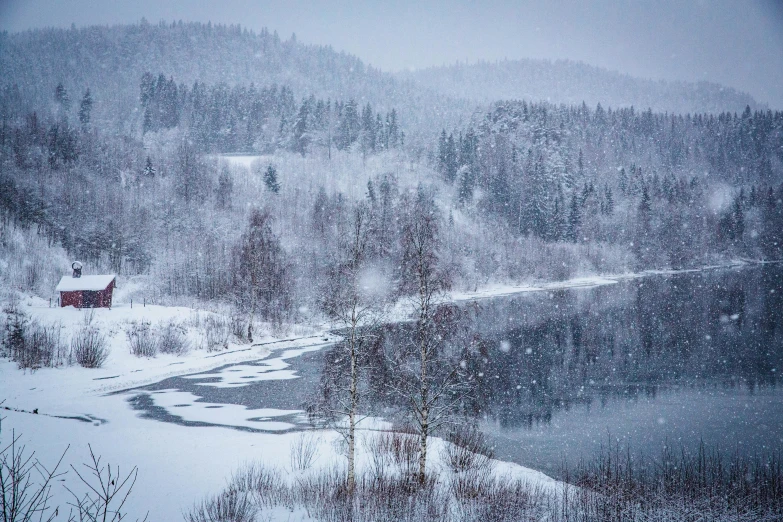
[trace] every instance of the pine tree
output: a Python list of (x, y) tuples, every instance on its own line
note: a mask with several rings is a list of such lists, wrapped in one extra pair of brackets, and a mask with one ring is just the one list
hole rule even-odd
[(641, 197), (638, 209), (637, 216), (636, 231), (633, 243), (633, 249), (640, 267), (645, 268), (649, 268), (654, 256), (653, 239), (652, 237), (651, 206), (649, 193), (646, 184), (642, 184), (641, 191)]
[(554, 205), (552, 215), (545, 232), (544, 239), (551, 241), (558, 241), (568, 237), (568, 221), (566, 213), (567, 212), (564, 194), (562, 188), (558, 188), (557, 195), (554, 199)]
[(351, 99), (342, 107), (342, 112), (340, 120), (336, 145), (339, 150), (344, 150), (350, 147), (358, 139), (360, 128), (360, 119), (356, 102), (355, 100)]
[(732, 235), (731, 233), (732, 239), (736, 242), (742, 242), (745, 228), (745, 223), (743, 205), (744, 195), (742, 191), (741, 191), (739, 196), (735, 198), (733, 206), (732, 216), (733, 220)]
[(581, 206), (576, 194), (574, 192), (572, 196), (568, 221), (568, 239), (573, 242), (577, 242), (579, 234), (579, 229), (581, 222)]
[(607, 183), (605, 187), (605, 197), (603, 209), (604, 214), (610, 216), (613, 214), (614, 208), (614, 203), (613, 194)]
[(639, 207), (639, 211), (648, 216), (651, 211), (651, 206), (649, 192), (646, 184), (642, 184), (642, 190), (640, 202)]
[(362, 109), (361, 124), (361, 145), (362, 151), (365, 156), (370, 153), (374, 153), (376, 149), (376, 133), (375, 120), (373, 116), (373, 111), (371, 106), (369, 103)]
[(82, 127), (86, 127), (90, 124), (91, 118), (91, 113), (93, 102), (89, 89), (87, 89), (80, 104), (79, 111), (79, 120)]
[(153, 165), (151, 158), (147, 155), (146, 160), (145, 167), (143, 171), (144, 176), (151, 178), (155, 177), (156, 173), (156, 171)]
[[(551, 228), (550, 219), (553, 214), (556, 186), (552, 185), (551, 180), (548, 179), (543, 157), (539, 155), (532, 168), (531, 184), (528, 201), (528, 215), (532, 232), (538, 236), (546, 239), (551, 237)], [(565, 211), (562, 209), (561, 214)]]
[(447, 145), (447, 135), (445, 129), (443, 129), (439, 137), (438, 146), (438, 171), (447, 179), (446, 157), (447, 155), (446, 149)]
[(280, 187), (277, 178), (277, 171), (273, 165), (269, 165), (264, 175), (264, 182), (267, 189), (276, 194), (279, 193)]
[(395, 109), (393, 108), (387, 116), (387, 122), (388, 148), (396, 148), (402, 145), (401, 133), (397, 119), (397, 114)]
[(218, 208), (224, 209), (230, 207), (233, 190), (233, 180), (230, 173), (227, 168), (222, 169), (218, 180), (218, 184), (216, 192), (216, 204)]
[(461, 173), (459, 183), (458, 200), (461, 205), (469, 204), (473, 200), (474, 181), (471, 169), (466, 166), (461, 169)]
[(305, 98), (302, 102), (297, 119), (294, 125), (293, 144), (295, 151), (300, 153), (304, 157), (306, 153), (309, 143), (308, 131), (310, 111), (310, 101)]
[(62, 83), (58, 83), (55, 90), (55, 101), (59, 106), (62, 113), (66, 115), (69, 110), (71, 105), (71, 100), (69, 94)]
[(625, 167), (621, 167), (619, 175), (619, 185), (621, 192), (623, 196), (628, 196), (628, 180), (626, 172), (624, 168)]
[(445, 175), (447, 180), (451, 183), (455, 181), (458, 169), (458, 162), (456, 145), (452, 134), (449, 135), (445, 143)]

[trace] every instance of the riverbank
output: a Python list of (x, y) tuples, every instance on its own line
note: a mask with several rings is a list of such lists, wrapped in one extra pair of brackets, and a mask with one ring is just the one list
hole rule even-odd
[[(325, 333), (328, 326), (301, 328), (298, 336), (277, 337), (266, 333), (253, 345), (232, 343), (225, 349), (215, 352), (194, 349), (186, 356), (162, 355), (149, 359), (135, 357), (128, 352), (126, 330), (133, 322), (175, 320), (190, 324), (198, 335), (198, 325), (211, 313), (182, 307), (133, 307), (120, 304), (111, 310), (96, 310), (92, 321), (112, 339), (112, 354), (103, 369), (89, 370), (75, 366), (24, 372), (8, 361), (0, 362), (0, 396), (12, 410), (4, 411), (4, 440), (10, 430), (16, 430), (45, 463), (53, 462), (70, 443), (68, 463), (78, 464), (85, 460), (87, 442), (109, 462), (121, 464), (124, 469), (138, 464), (142, 472), (135, 498), (141, 505), (156, 506), (156, 519), (178, 519), (179, 512), (204, 495), (219, 491), (227, 478), (244, 460), (259, 460), (281, 469), (290, 467), (290, 453), (297, 436), (290, 434), (252, 433), (224, 427), (190, 427), (141, 419), (127, 404), (127, 395), (107, 395), (111, 392), (160, 381), (168, 377), (206, 371), (225, 365), (280, 357), (283, 352), (302, 349), (312, 344), (326, 345), (338, 339)], [(568, 281), (525, 285), (497, 285), (473, 292), (453, 293), (446, 297), (453, 301), (470, 301), (526, 292), (608, 285), (635, 278), (681, 273), (686, 271), (656, 271), (644, 273), (573, 279)], [(27, 297), (19, 304), (32, 316), (42, 321), (62, 323), (65, 336), (83, 323), (85, 313), (74, 309), (48, 308), (48, 302)], [(339, 458), (335, 448), (338, 438), (335, 432), (324, 432), (317, 451), (326, 460)], [(521, 475), (546, 478), (522, 466), (503, 464)], [(223, 415), (228, 411), (216, 404), (199, 409), (205, 414)], [(746, 261), (718, 267), (707, 267), (689, 272), (748, 266)], [(254, 410), (237, 407), (236, 412), (247, 417), (258, 416)]]

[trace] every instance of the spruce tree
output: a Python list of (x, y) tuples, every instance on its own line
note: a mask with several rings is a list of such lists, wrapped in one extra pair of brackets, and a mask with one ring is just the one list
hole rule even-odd
[(69, 94), (62, 83), (58, 83), (55, 90), (55, 100), (63, 114), (66, 114), (70, 108), (71, 104), (71, 100)]
[(438, 146), (438, 171), (447, 179), (446, 157), (447, 137), (445, 129), (443, 129), (439, 137)]
[(455, 182), (458, 168), (458, 162), (456, 145), (452, 134), (449, 135), (445, 143), (445, 175), (447, 180), (451, 183)]
[(461, 205), (469, 204), (473, 200), (474, 181), (472, 172), (470, 167), (465, 166), (461, 169), (461, 173), (459, 183), (458, 200)]
[(623, 196), (627, 196), (628, 192), (628, 180), (626, 172), (624, 167), (620, 169), (619, 178), (619, 185), (621, 192)]
[(613, 194), (607, 183), (605, 187), (605, 198), (603, 210), (606, 215), (612, 215), (614, 210), (614, 203)]
[(279, 193), (280, 187), (277, 178), (277, 172), (274, 166), (270, 164), (265, 172), (264, 177), (264, 182), (267, 189), (276, 194)]
[(81, 101), (78, 114), (80, 123), (83, 127), (87, 127), (90, 123), (91, 119), (91, 113), (93, 102), (90, 91), (91, 90), (87, 89)]
[(156, 171), (153, 165), (151, 158), (147, 155), (146, 160), (145, 167), (143, 171), (143, 174), (147, 177), (153, 178), (156, 174)]
[(745, 228), (745, 223), (743, 205), (743, 194), (741, 191), (739, 196), (735, 198), (732, 213), (732, 232), (731, 237), (735, 243), (742, 242)]
[(568, 239), (573, 242), (577, 242), (579, 233), (579, 229), (581, 222), (581, 212), (580, 208), (581, 206), (575, 192), (572, 196), (568, 221)]

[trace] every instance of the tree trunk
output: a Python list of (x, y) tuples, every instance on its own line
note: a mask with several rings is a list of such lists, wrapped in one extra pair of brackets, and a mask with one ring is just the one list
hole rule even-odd
[[(420, 286), (420, 317), (419, 321), (420, 351), (420, 377), (421, 381), (420, 398), (421, 399), (419, 416), (420, 440), (419, 470), (418, 477), (419, 483), (423, 485), (426, 478), (425, 474), (426, 470), (427, 448), (429, 427), (429, 408), (428, 404), (429, 396), (429, 389), (427, 379), (427, 369), (429, 350), (428, 351), (427, 325), (429, 312), (426, 285), (424, 281)], [(420, 271), (422, 279), (426, 277), (424, 271)]]
[(357, 318), (355, 306), (352, 312), (352, 316), (350, 340), (350, 355), (351, 379), (349, 391), (350, 397), (349, 425), (348, 430), (348, 488), (350, 492), (354, 492), (355, 482), (355, 436), (356, 416), (358, 405), (358, 366), (356, 346), (356, 338)]

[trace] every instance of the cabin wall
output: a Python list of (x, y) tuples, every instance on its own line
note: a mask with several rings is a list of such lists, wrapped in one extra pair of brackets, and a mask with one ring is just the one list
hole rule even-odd
[(82, 307), (82, 291), (69, 291), (67, 292), (60, 292), (60, 301), (61, 307), (72, 306), (78, 308)]
[(112, 297), (114, 286), (114, 282), (113, 280), (105, 290), (99, 292), (98, 299), (98, 306), (101, 307), (111, 308), (112, 304)]

